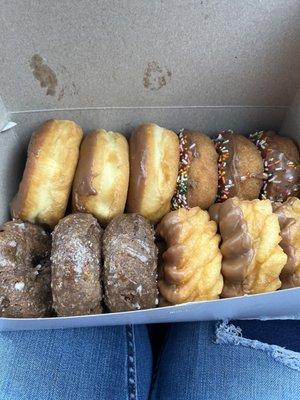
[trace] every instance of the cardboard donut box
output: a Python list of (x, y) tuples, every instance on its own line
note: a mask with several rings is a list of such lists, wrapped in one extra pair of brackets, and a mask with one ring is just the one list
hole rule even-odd
[[(198, 130), (211, 135), (222, 129), (231, 129), (239, 133), (247, 134), (260, 130), (272, 129), (292, 138), (300, 145), (300, 92), (296, 92), (300, 85), (299, 16), (300, 6), (297, 0), (271, 2), (255, 0), (249, 2), (231, 1), (160, 1), (132, 0), (128, 2), (52, 1), (48, 8), (33, 0), (4, 2), (0, 18), (1, 54), (0, 103), (0, 224), (10, 219), (9, 204), (17, 190), (25, 164), (28, 142), (33, 131), (47, 119), (71, 119), (81, 125), (85, 133), (97, 128), (119, 131), (129, 136), (131, 131), (141, 123), (150, 121), (178, 132), (182, 127)], [(255, 295), (191, 303), (168, 307), (111, 314), (35, 319), (16, 319), (0, 318), (0, 330), (51, 329), (111, 325), (173, 322), (203, 320), (242, 319), (300, 318), (300, 288)]]

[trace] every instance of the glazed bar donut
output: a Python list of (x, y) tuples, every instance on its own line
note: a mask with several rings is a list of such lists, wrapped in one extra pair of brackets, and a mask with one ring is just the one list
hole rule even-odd
[(128, 144), (126, 138), (119, 133), (101, 129), (87, 135), (84, 139), (80, 149), (80, 156), (74, 180), (72, 202), (73, 212), (85, 212), (90, 213), (96, 217), (100, 223), (105, 226), (112, 219), (116, 216), (124, 212), (128, 189), (129, 173), (129, 157)]
[(49, 120), (42, 125), (33, 135), (29, 144), (27, 161), (22, 180), (20, 184), (18, 192), (11, 204), (11, 211), (13, 218), (48, 226), (52, 229), (64, 215), (66, 209), (74, 175), (78, 160), (79, 148), (83, 133), (81, 128), (72, 121), (62, 120)]
[(219, 180), (217, 201), (221, 202), (236, 196), (242, 199), (251, 200), (259, 197), (260, 191), (262, 186), (263, 172), (263, 162), (259, 152), (250, 140), (241, 135), (234, 134), (231, 130), (221, 132), (215, 140), (215, 143), (219, 156), (218, 164)]
[(171, 205), (171, 199), (175, 191), (178, 172), (179, 158), (179, 143), (177, 135), (172, 131), (160, 127), (152, 123), (148, 123), (140, 126), (130, 137), (130, 178), (127, 205), (127, 211), (130, 213), (137, 213), (148, 219), (153, 223), (157, 223), (170, 209)]
[(42, 228), (27, 222), (23, 222), (19, 220), (15, 220), (4, 224), (0, 229), (0, 317), (27, 318), (36, 318), (50, 315), (52, 299), (51, 292), (50, 257), (51, 241), (50, 237)]
[(281, 287), (280, 275), (283, 268), (287, 261), (287, 256), (279, 245), (281, 239), (280, 234), (280, 228), (277, 215), (272, 212), (272, 203), (268, 200), (251, 200), (253, 201), (242, 200), (235, 197), (221, 203), (217, 203), (210, 207), (210, 213), (212, 218), (218, 222), (220, 232), (222, 240), (221, 248), (222, 256), (222, 272), (224, 279), (224, 285), (222, 297), (230, 297), (248, 294), (262, 293), (276, 290)]
[(279, 244), (287, 255), (288, 259), (281, 273), (280, 278), (282, 282), (282, 289), (300, 286), (300, 200), (294, 197), (292, 197), (287, 199), (287, 201), (283, 203), (273, 203), (274, 212), (278, 215), (281, 232), (281, 237), (282, 239)]
[(283, 137), (278, 135), (272, 131), (261, 131), (250, 135), (250, 138), (255, 144), (260, 151), (264, 161), (265, 179), (261, 194), (261, 198), (264, 199), (269, 198), (271, 201), (284, 202), (288, 197), (293, 196), (298, 197), (300, 193), (300, 159), (299, 150), (294, 142), (289, 138)]
[(209, 137), (202, 133), (184, 129), (179, 134), (179, 143), (180, 155), (179, 170), (176, 191), (172, 199), (172, 209), (175, 210), (182, 207), (187, 208), (198, 206), (203, 209), (207, 209), (210, 205), (214, 203), (217, 194), (218, 182), (218, 156), (213, 142)]
[(211, 220), (207, 211), (201, 210), (198, 206), (188, 210), (183, 208), (170, 212), (165, 216), (157, 227), (156, 234), (166, 242), (166, 250), (162, 256), (162, 267), (161, 276), (158, 285), (161, 297), (161, 305), (170, 305), (193, 301), (214, 299), (218, 298), (222, 291), (223, 283), (223, 279), (221, 273), (221, 263), (222, 257), (218, 246), (220, 241), (220, 237), (217, 233), (217, 224)]
[(52, 279), (53, 307), (59, 316), (70, 316), (99, 313), (103, 310), (101, 309), (102, 291), (100, 282), (101, 268), (101, 245), (102, 231), (96, 219), (90, 214), (79, 213), (69, 215), (60, 221), (53, 231), (53, 239), (51, 256), (52, 268)]

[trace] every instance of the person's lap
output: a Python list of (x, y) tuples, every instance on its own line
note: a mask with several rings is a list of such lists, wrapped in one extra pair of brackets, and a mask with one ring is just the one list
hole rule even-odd
[[(156, 377), (151, 398), (157, 400), (179, 399), (192, 400), (216, 400), (220, 399), (233, 400), (253, 399), (258, 400), (267, 398), (271, 400), (294, 400), (300, 398), (300, 356), (295, 352), (289, 352), (279, 347), (260, 346), (261, 342), (241, 338), (238, 331), (230, 325), (220, 323), (216, 331), (214, 323), (208, 322), (192, 323), (175, 324), (171, 326), (166, 344), (163, 349), (156, 373)], [(272, 344), (274, 325), (289, 337), (289, 333), (285, 326), (287, 322), (277, 320), (269, 330), (269, 343)], [(248, 330), (254, 329), (264, 323), (257, 321), (247, 321)], [(298, 330), (300, 333), (300, 322), (297, 321)], [(261, 334), (257, 333), (258, 340)], [(267, 338), (266, 331), (263, 336)]]
[[(150, 392), (152, 369), (152, 354), (147, 329), (144, 325), (133, 327), (115, 327), (49, 331), (0, 333), (0, 400), (89, 399), (147, 399)], [(216, 338), (214, 322), (171, 324), (165, 343), (162, 347), (158, 363), (155, 370), (150, 399), (176, 400), (207, 399), (211, 400), (259, 399), (267, 397), (273, 400), (280, 399), (298, 399), (300, 395), (300, 362), (296, 351), (285, 354), (279, 347), (274, 348), (266, 346), (262, 348), (253, 341), (254, 337), (241, 341), (240, 334), (224, 325), (219, 326)], [(257, 330), (259, 322), (251, 321), (245, 328), (246, 333)], [(268, 327), (270, 334), (269, 344), (283, 344), (274, 339), (276, 343), (271, 343), (275, 325)], [(276, 322), (280, 338), (280, 325), (283, 333), (288, 322)], [(267, 341), (266, 333), (262, 327), (263, 337)], [(297, 337), (292, 347), (297, 348)], [(296, 324), (293, 331), (297, 332)]]
[(0, 400), (35, 400), (54, 399), (61, 400), (78, 399), (82, 400), (107, 399), (135, 399), (138, 392), (140, 399), (147, 399), (151, 383), (152, 363), (151, 349), (146, 326), (123, 327), (110, 327), (64, 330), (15, 332), (0, 333)]

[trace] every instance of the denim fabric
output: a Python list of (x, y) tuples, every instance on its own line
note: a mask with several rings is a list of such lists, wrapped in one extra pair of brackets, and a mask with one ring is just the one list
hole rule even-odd
[[(148, 399), (152, 373), (152, 353), (147, 330), (145, 326), (109, 327), (66, 330), (16, 332), (0, 333), (0, 400), (123, 400)], [(299, 353), (279, 347), (273, 331), (278, 332), (288, 325), (287, 321), (278, 321), (271, 325), (253, 321), (246, 323), (248, 332), (263, 332), (268, 344), (242, 336), (238, 320), (235, 325), (224, 323), (205, 322), (185, 323), (171, 325), (160, 354), (152, 385), (151, 400), (266, 400), (298, 400), (300, 396), (300, 358)], [(296, 324), (292, 336), (296, 347)], [(289, 333), (286, 329), (285, 336), (288, 341)]]
[(133, 327), (111, 327), (65, 330), (13, 332), (0, 333), (0, 400), (89, 400), (99, 399), (142, 400), (147, 399), (151, 382), (152, 364), (151, 349), (146, 327), (141, 326)]
[(226, 344), (238, 346), (242, 346), (262, 351), (277, 361), (291, 368), (300, 372), (300, 354), (296, 352), (290, 350), (276, 345), (263, 342), (256, 339), (252, 340), (243, 336), (242, 329), (238, 326), (232, 324), (225, 321), (217, 324), (216, 331), (216, 343), (221, 344)]
[(266, 321), (246, 321), (233, 321), (233, 324), (237, 325), (242, 329), (243, 337), (246, 338), (284, 347), (288, 349), (296, 352), (300, 352), (300, 321), (292, 320), (278, 321), (274, 320)]
[[(204, 323), (185, 323), (172, 325), (168, 339), (162, 353), (151, 396), (151, 400), (266, 400), (295, 400), (300, 398), (300, 372), (287, 366), (280, 360), (275, 360), (272, 352), (264, 345), (262, 350), (256, 345), (261, 342), (247, 342), (248, 346), (243, 345), (243, 341), (231, 341), (228, 330), (224, 330), (224, 325), (217, 331), (219, 344), (216, 343), (215, 323), (211, 322)], [(290, 352), (286, 353), (292, 353), (298, 357), (298, 353)], [(285, 349), (280, 349), (283, 355)], [(270, 332), (270, 340), (273, 334)], [(256, 321), (251, 322), (254, 326)]]

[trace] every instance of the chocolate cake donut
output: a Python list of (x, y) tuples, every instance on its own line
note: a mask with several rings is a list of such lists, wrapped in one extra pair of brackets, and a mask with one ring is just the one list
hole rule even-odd
[(50, 283), (51, 279), (50, 272), (50, 264), (49, 259), (50, 255), (51, 241), (50, 237), (43, 229), (28, 222), (23, 222), (19, 220), (4, 223), (0, 229), (0, 317), (29, 318), (43, 317), (50, 314), (52, 300)]
[(142, 216), (135, 214), (123, 214), (113, 219), (109, 224), (104, 232), (103, 243), (104, 269), (104, 302), (111, 312), (137, 310), (155, 307), (158, 302), (157, 279), (157, 249), (154, 242), (154, 230), (148, 221)]
[(102, 292), (100, 280), (101, 270), (101, 241), (102, 231), (97, 221), (92, 215), (88, 214), (79, 213), (69, 215), (60, 221), (53, 231), (53, 240), (51, 257), (52, 265), (52, 280), (53, 306), (58, 315), (63, 316), (79, 315), (101, 313), (101, 306)]
[(298, 197), (300, 193), (300, 154), (296, 144), (290, 138), (279, 136), (273, 131), (261, 131), (253, 134), (249, 137), (258, 148), (264, 161), (264, 166), (265, 178), (261, 194), (262, 199), (269, 199), (273, 201), (281, 202), (285, 201), (288, 197), (293, 196)]
[(215, 140), (216, 149), (219, 155), (218, 164), (218, 170), (219, 176), (217, 202), (221, 202), (236, 196), (242, 199), (251, 200), (259, 197), (260, 191), (262, 186), (263, 172), (263, 163), (259, 152), (250, 140), (241, 135), (235, 134), (230, 130), (221, 132)]

